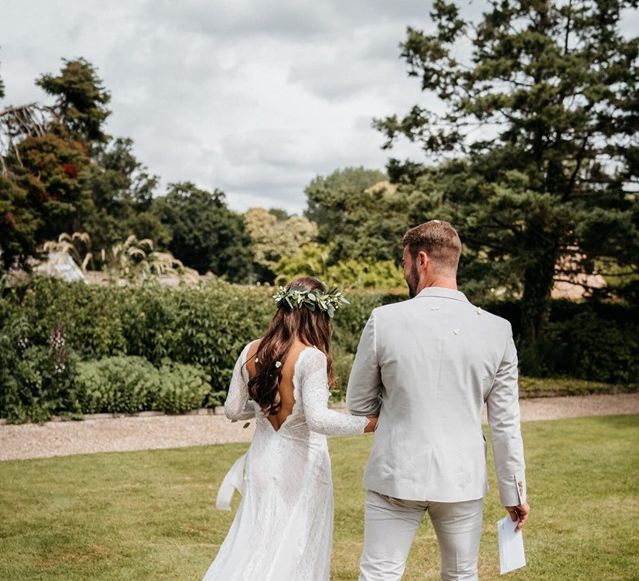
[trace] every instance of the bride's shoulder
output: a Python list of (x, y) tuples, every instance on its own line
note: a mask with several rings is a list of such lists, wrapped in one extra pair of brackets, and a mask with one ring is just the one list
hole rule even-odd
[(314, 345), (307, 345), (305, 349), (308, 351), (309, 355), (315, 358), (326, 358), (326, 354), (321, 349)]
[(245, 345), (241, 352), (240, 357), (246, 361), (254, 357), (255, 357), (262, 339), (263, 338), (259, 338), (249, 342)]
[(300, 355), (303, 357), (302, 366), (307, 371), (313, 371), (319, 368), (326, 366), (327, 360), (326, 354), (319, 348), (313, 345), (310, 345), (305, 347), (303, 351)]

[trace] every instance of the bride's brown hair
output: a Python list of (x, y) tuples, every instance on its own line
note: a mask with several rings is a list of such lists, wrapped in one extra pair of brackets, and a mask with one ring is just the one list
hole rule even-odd
[[(278, 388), (284, 363), (294, 343), (296, 338), (307, 345), (316, 347), (326, 354), (329, 389), (333, 387), (335, 382), (331, 350), (332, 323), (328, 313), (317, 308), (313, 311), (306, 307), (292, 308), (282, 301), (258, 347), (255, 357), (255, 375), (249, 379), (248, 386), (250, 396), (268, 416), (277, 414), (280, 408)], [(299, 287), (309, 290), (316, 290), (322, 293), (327, 293), (326, 285), (314, 277), (303, 277), (290, 282), (286, 288)]]

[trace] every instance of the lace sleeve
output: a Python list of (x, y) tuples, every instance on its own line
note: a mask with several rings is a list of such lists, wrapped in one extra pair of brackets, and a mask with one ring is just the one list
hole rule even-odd
[(254, 406), (249, 401), (248, 387), (243, 372), (243, 367), (250, 343), (242, 351), (236, 362), (224, 407), (224, 412), (226, 417), (232, 420), (241, 420), (253, 418), (255, 414)]
[(315, 349), (308, 355), (302, 370), (301, 385), (303, 408), (307, 424), (311, 430), (328, 435), (347, 435), (362, 434), (368, 422), (367, 417), (355, 416), (328, 409), (329, 394), (325, 353)]

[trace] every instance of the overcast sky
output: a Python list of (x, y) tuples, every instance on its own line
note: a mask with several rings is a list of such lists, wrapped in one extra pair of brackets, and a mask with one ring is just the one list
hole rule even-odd
[(0, 0), (0, 73), (7, 87), (3, 105), (23, 103), (46, 98), (33, 82), (42, 73), (59, 71), (62, 58), (84, 57), (95, 66), (112, 96), (108, 130), (112, 135), (132, 137), (138, 158), (166, 182), (190, 179), (202, 187), (224, 189), (231, 207), (241, 210), (254, 206), (279, 207), (298, 212), (305, 206), (304, 187), (314, 176), (353, 164), (383, 169), (389, 154), (381, 150), (382, 136), (371, 127), (371, 118), (405, 110), (419, 97), (418, 81), (408, 79), (397, 49), (408, 24), (427, 25), (430, 4), (421, 0), (231, 0), (227, 1), (99, 0)]
[[(46, 99), (33, 82), (43, 72), (58, 72), (63, 58), (84, 57), (95, 66), (112, 96), (107, 130), (113, 135), (133, 138), (137, 157), (166, 183), (188, 179), (203, 187), (224, 189), (231, 207), (240, 211), (254, 206), (279, 207), (298, 212), (305, 207), (304, 187), (314, 177), (350, 165), (383, 169), (389, 154), (381, 149), (382, 136), (371, 127), (371, 118), (404, 112), (420, 99), (419, 80), (408, 78), (398, 47), (409, 24), (428, 30), (431, 0), (0, 0), (0, 73), (6, 85), (6, 96), (0, 106)], [(420, 153), (403, 144), (392, 155), (419, 159)], [(464, 9), (478, 11), (477, 2)]]

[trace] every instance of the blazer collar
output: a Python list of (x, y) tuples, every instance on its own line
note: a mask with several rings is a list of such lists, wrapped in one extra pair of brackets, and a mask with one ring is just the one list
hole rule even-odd
[(458, 290), (440, 287), (426, 287), (414, 298), (433, 297), (442, 298), (446, 298), (466, 302), (470, 302), (467, 298), (464, 293)]

